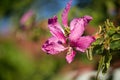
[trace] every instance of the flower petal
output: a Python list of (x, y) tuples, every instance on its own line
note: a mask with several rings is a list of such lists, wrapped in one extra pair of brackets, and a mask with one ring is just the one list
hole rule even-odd
[(66, 59), (68, 63), (71, 63), (73, 60), (76, 54), (76, 52), (70, 47), (69, 46), (69, 50), (66, 56)]
[(57, 21), (57, 16), (53, 16), (55, 17), (48, 19), (48, 26), (52, 35), (57, 38), (61, 40), (61, 41), (65, 43), (65, 40), (64, 31), (60, 25)]
[(78, 39), (79, 37), (80, 39), (80, 36), (84, 33), (85, 27), (89, 22), (91, 19), (92, 21), (92, 17), (88, 16), (85, 16), (81, 18), (76, 18), (71, 21), (70, 26), (70, 33), (69, 37), (71, 41), (74, 41)]
[(44, 45), (43, 43), (42, 50), (48, 53), (49, 54), (56, 54), (67, 49), (68, 48), (65, 48), (62, 44), (62, 42), (55, 37), (52, 37), (48, 39), (45, 43)]
[(70, 33), (69, 37), (71, 41), (77, 40), (84, 32), (85, 29), (84, 24), (84, 20), (80, 18), (76, 19), (78, 18), (74, 19), (73, 19), (70, 24)]
[(65, 8), (62, 13), (62, 22), (64, 26), (64, 27), (68, 27), (68, 13), (70, 9), (72, 1), (73, 0), (70, 0), (67, 4)]
[(82, 36), (84, 37), (80, 37), (76, 43), (76, 49), (82, 52), (86, 52), (85, 51), (91, 44), (91, 43), (95, 41), (95, 38), (91, 36)]
[(87, 25), (93, 18), (90, 16), (87, 15), (83, 17), (84, 21), (86, 22), (85, 25)]

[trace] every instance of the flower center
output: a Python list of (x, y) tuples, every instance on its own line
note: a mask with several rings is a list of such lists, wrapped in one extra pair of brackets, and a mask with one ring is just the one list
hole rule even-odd
[(70, 33), (70, 29), (71, 28), (67, 27), (65, 29), (65, 36), (68, 37)]

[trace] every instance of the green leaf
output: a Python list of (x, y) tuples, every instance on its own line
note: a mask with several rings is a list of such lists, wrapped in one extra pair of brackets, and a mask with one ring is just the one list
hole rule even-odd
[(104, 62), (105, 56), (102, 56), (100, 59), (98, 67), (98, 71), (96, 76), (96, 80), (100, 80), (98, 79), (99, 75), (99, 74), (103, 66)]
[(94, 46), (92, 53), (95, 55), (99, 55), (103, 54), (103, 46), (101, 45), (98, 45)]
[(104, 62), (104, 66), (102, 72), (104, 74), (107, 72), (110, 66), (110, 62), (112, 58), (112, 55), (105, 55)]
[(107, 32), (108, 35), (110, 36), (116, 32), (115, 28), (109, 28), (109, 30)]
[(112, 40), (120, 40), (120, 34), (115, 34), (112, 36)]
[(119, 50), (120, 48), (120, 40), (115, 40), (117, 41), (112, 41), (110, 44), (110, 48), (113, 50)]

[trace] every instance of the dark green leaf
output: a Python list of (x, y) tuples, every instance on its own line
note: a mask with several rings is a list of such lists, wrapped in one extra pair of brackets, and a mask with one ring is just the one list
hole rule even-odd
[(116, 40), (118, 41), (113, 41), (110, 43), (110, 47), (112, 50), (116, 50), (120, 49), (120, 40)]

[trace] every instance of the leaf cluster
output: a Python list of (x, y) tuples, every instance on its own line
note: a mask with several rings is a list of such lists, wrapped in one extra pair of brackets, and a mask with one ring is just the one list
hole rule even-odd
[(91, 49), (92, 49), (91, 52), (94, 56), (96, 55), (100, 55), (101, 57), (99, 62), (98, 71), (97, 77), (98, 79), (98, 75), (101, 70), (103, 74), (106, 73), (110, 66), (110, 63), (112, 59), (112, 55), (114, 55), (114, 54), (119, 52), (120, 50), (120, 43), (119, 45), (120, 41), (120, 26), (116, 26), (111, 22), (108, 20), (106, 20), (104, 24), (101, 26), (99, 26), (99, 31), (96, 33), (95, 38), (96, 36), (96, 41), (92, 44)]

